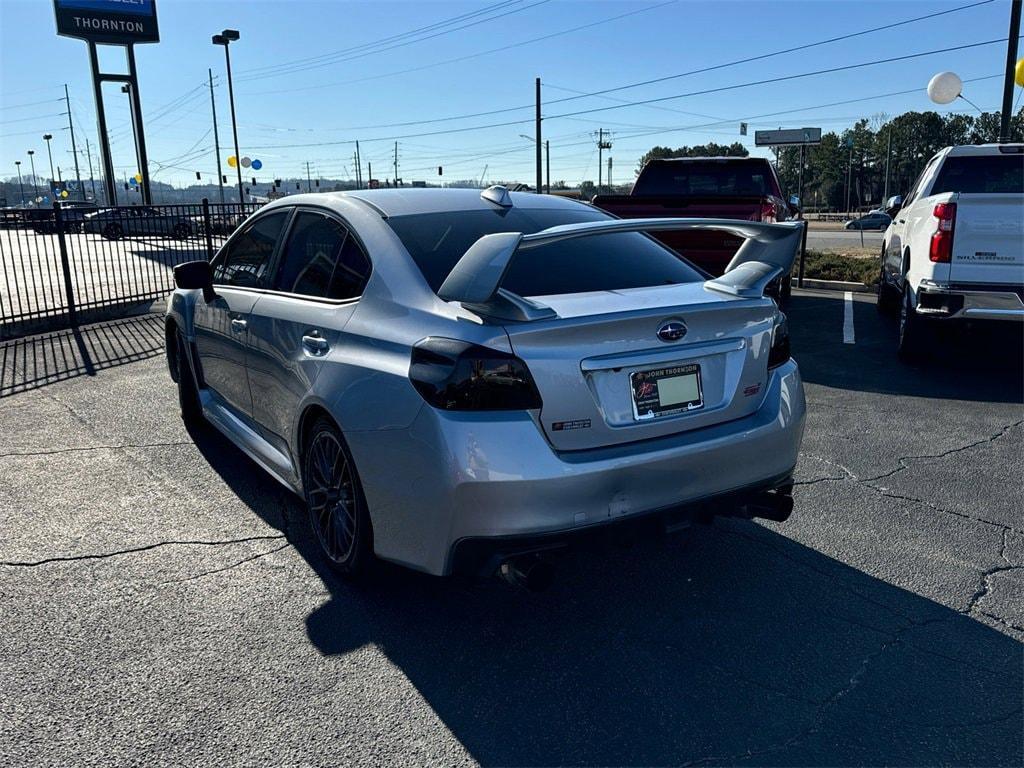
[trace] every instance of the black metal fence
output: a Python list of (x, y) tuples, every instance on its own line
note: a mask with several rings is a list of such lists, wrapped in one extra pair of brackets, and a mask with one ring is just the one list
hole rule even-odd
[(58, 203), (52, 207), (6, 210), (0, 218), (0, 338), (10, 338), (36, 332), (69, 327), (84, 321), (116, 316), (135, 306), (165, 296), (173, 289), (172, 267), (187, 261), (210, 258), (231, 233), (259, 204), (211, 204), (207, 202), (191, 205), (130, 206), (110, 208)]

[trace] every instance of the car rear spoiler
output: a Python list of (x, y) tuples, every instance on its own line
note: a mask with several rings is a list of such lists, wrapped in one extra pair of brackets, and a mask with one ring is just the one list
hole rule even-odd
[(510, 232), (486, 235), (477, 240), (460, 259), (439, 289), (438, 294), (443, 300), (459, 302), (467, 308), (485, 315), (510, 320), (532, 320), (555, 315), (550, 309), (500, 288), (513, 258), (518, 252), (569, 239), (616, 233), (697, 230), (722, 231), (745, 239), (722, 276), (705, 282), (705, 288), (737, 297), (759, 297), (773, 280), (791, 269), (799, 249), (806, 221), (775, 224), (725, 219), (684, 219), (650, 218), (646, 219), (615, 219), (557, 226), (531, 234)]

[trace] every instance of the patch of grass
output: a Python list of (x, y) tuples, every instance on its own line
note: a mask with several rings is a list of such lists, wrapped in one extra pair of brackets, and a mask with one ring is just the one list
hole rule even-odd
[(804, 278), (856, 282), (872, 285), (877, 283), (879, 271), (879, 264), (877, 258), (867, 258), (835, 253), (824, 253), (817, 251), (807, 250)]

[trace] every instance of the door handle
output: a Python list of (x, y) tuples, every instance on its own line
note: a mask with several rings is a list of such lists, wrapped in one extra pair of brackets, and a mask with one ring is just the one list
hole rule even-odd
[(247, 321), (243, 319), (231, 319), (231, 327), (233, 331), (239, 333), (243, 331), (247, 328)]
[(898, 223), (903, 224), (905, 223), (905, 221), (904, 219), (900, 219), (899, 218)]
[(313, 356), (318, 357), (325, 355), (329, 349), (329, 345), (326, 339), (322, 338), (316, 331), (314, 331), (302, 336), (302, 345), (305, 352)]

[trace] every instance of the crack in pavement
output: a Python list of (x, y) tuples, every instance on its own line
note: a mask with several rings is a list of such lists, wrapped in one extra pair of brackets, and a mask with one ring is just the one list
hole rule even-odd
[(270, 550), (252, 555), (229, 565), (219, 568), (199, 573), (185, 578), (162, 580), (158, 584), (168, 584), (181, 583), (196, 580), (211, 575), (227, 571), (242, 565), (281, 551), (292, 546), (288, 541)]
[(0, 453), (0, 458), (40, 456), (79, 452), (85, 452), (103, 450), (136, 449), (159, 447), (170, 447), (195, 444), (191, 441), (168, 441), (166, 442), (142, 443), (133, 443), (113, 445), (104, 445), (77, 447), (48, 450)]
[(35, 567), (55, 563), (105, 559), (125, 555), (148, 551), (166, 546), (219, 546), (236, 544), (254, 541), (277, 540), (285, 538), (284, 534), (254, 536), (223, 540), (169, 540), (146, 545), (103, 553), (89, 553), (81, 555), (56, 557), (48, 558), (36, 561), (0, 561), (0, 566), (9, 567)]

